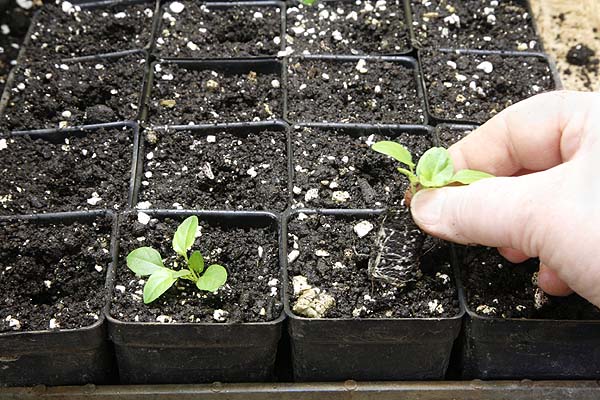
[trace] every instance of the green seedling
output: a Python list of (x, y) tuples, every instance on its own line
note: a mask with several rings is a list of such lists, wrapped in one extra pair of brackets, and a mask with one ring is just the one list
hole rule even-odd
[(372, 145), (372, 149), (378, 152), (393, 158), (408, 168), (398, 167), (399, 172), (408, 177), (410, 184), (410, 191), (413, 196), (419, 189), (426, 188), (438, 188), (457, 183), (467, 185), (482, 179), (494, 176), (484, 172), (475, 170), (465, 169), (455, 172), (453, 162), (447, 149), (440, 147), (435, 147), (431, 148), (424, 153), (419, 160), (415, 171), (415, 164), (409, 151), (399, 143), (390, 141), (381, 141)]
[(317, 2), (317, 0), (301, 0), (302, 4), (306, 5), (307, 6), (311, 6)]
[[(164, 293), (179, 279), (186, 279), (194, 282), (199, 290), (213, 292), (225, 284), (227, 277), (227, 271), (222, 265), (213, 264), (204, 269), (204, 259), (200, 251), (194, 250), (188, 258), (188, 252), (194, 244), (198, 230), (198, 219), (195, 215), (184, 220), (178, 227), (173, 238), (172, 245), (175, 252), (185, 260), (188, 268), (170, 269), (164, 266), (162, 258), (158, 251), (150, 247), (141, 247), (130, 252), (126, 259), (128, 268), (133, 271), (136, 275), (149, 277), (145, 284), (143, 291), (143, 300), (145, 304), (151, 303)], [(177, 267), (176, 261), (173, 267)]]

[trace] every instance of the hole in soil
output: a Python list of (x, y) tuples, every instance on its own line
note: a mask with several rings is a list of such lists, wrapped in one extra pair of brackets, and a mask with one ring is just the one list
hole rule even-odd
[(52, 305), (54, 302), (54, 296), (51, 292), (47, 291), (43, 291), (45, 292), (40, 292), (31, 296), (31, 303), (35, 305)]

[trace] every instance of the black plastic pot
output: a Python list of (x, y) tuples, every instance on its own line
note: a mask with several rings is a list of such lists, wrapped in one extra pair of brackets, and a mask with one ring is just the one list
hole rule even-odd
[[(98, 320), (92, 325), (77, 329), (68, 329), (52, 331), (48, 330), (21, 332), (8, 332), (0, 333), (0, 386), (66, 385), (106, 384), (115, 382), (116, 373), (113, 350), (106, 337), (105, 315), (101, 313)], [(1, 217), (0, 221), (31, 220), (41, 223), (68, 223), (76, 221), (90, 223), (100, 217), (110, 217), (114, 219), (111, 247), (114, 247), (116, 220), (112, 213), (104, 211), (79, 212)], [(114, 258), (112, 263), (107, 266), (107, 275), (106, 288), (111, 287), (114, 274)]]
[(134, 122), (116, 122), (113, 123), (89, 125), (78, 127), (59, 129), (49, 129), (29, 131), (14, 131), (7, 135), (0, 135), (0, 137), (21, 136), (29, 136), (34, 139), (41, 139), (53, 143), (64, 143), (65, 138), (74, 137), (82, 137), (88, 135), (93, 135), (98, 129), (126, 128), (130, 130), (133, 138), (133, 151), (131, 159), (131, 172), (129, 178), (129, 188), (127, 196), (127, 207), (133, 207), (135, 203), (132, 202), (137, 172), (139, 144), (139, 126)]
[[(278, 120), (267, 121), (239, 123), (218, 124), (184, 125), (175, 125), (155, 127), (148, 129), (150, 130), (167, 134), (173, 131), (192, 131), (196, 137), (205, 137), (212, 134), (217, 134), (221, 132), (227, 132), (242, 136), (246, 136), (251, 133), (259, 133), (266, 130), (281, 131), (288, 131), (289, 126), (285, 121)], [(132, 195), (132, 208), (138, 203), (141, 183), (144, 172), (145, 141), (142, 137), (140, 141), (139, 155), (137, 162), (135, 178), (135, 183), (131, 185), (134, 189)], [(287, 156), (286, 164), (288, 171), (287, 181), (288, 199), (289, 204), (291, 189), (291, 180), (289, 176), (291, 169), (291, 153), (289, 141), (289, 135), (286, 134), (286, 143), (285, 145)], [(268, 211), (278, 215), (283, 210), (270, 210)]]
[[(294, 168), (297, 163), (294, 157), (293, 129), (302, 128), (314, 128), (325, 131), (332, 135), (339, 134), (344, 134), (356, 138), (373, 134), (390, 136), (392, 138), (396, 138), (402, 133), (408, 133), (412, 135), (421, 135), (430, 139), (432, 145), (436, 145), (437, 141), (434, 128), (426, 125), (402, 125), (380, 124), (321, 123), (303, 123), (293, 126), (289, 139), (289, 178), (290, 186), (289, 190), (290, 196), (290, 204), (294, 205), (292, 189), (296, 181), (296, 172)], [(365, 208), (360, 210), (376, 212), (381, 211), (385, 206), (384, 204), (382, 207), (370, 209)]]
[[(258, 58), (242, 60), (240, 59), (221, 60), (217, 59), (201, 60), (176, 60), (156, 61), (151, 63), (143, 98), (143, 105), (140, 118), (144, 126), (152, 126), (153, 128), (167, 126), (179, 126), (170, 124), (156, 124), (150, 123), (148, 116), (155, 72), (155, 64), (177, 65), (188, 70), (210, 70), (219, 71), (226, 75), (243, 74), (247, 74), (251, 71), (259, 73), (275, 73), (278, 75), (280, 82), (285, 82), (282, 77), (283, 66), (281, 62), (275, 59), (262, 59)], [(209, 123), (198, 121), (195, 125), (205, 126), (216, 125), (229, 125), (234, 126), (247, 123), (252, 121), (235, 122)], [(283, 113), (285, 113), (285, 104), (286, 100), (282, 84), (281, 94)], [(275, 118), (267, 121), (271, 121), (277, 119), (281, 119), (281, 114)]]
[[(414, 24), (411, 4), (411, 0), (404, 0), (405, 6), (406, 7), (407, 25), (409, 28), (409, 32), (412, 45), (416, 50), (428, 48), (421, 45), (416, 37), (413, 25)], [(535, 18), (532, 18), (531, 21), (533, 29), (538, 39), (539, 48), (537, 52), (544, 53), (543, 41), (540, 35)], [(530, 16), (534, 15), (532, 11), (531, 4), (529, 0), (515, 0), (514, 3), (519, 3), (525, 7)], [(503, 49), (495, 49), (501, 52), (511, 53), (515, 51)], [(467, 49), (459, 49), (462, 50), (469, 50)]]
[[(134, 119), (135, 121), (142, 120), (144, 108), (144, 94), (147, 90), (148, 83), (149, 55), (145, 50), (131, 50), (102, 55), (94, 55), (69, 59), (61, 61), (61, 63), (69, 64), (70, 63), (87, 63), (96, 62), (104, 60), (118, 59), (133, 54), (140, 54), (140, 58), (145, 59), (144, 72), (138, 100), (138, 111)], [(16, 67), (12, 69), (7, 79), (0, 101), (0, 115), (4, 115), (11, 96), (11, 92), (14, 83)], [(25, 133), (30, 134), (34, 132), (46, 132), (68, 130), (74, 128), (78, 128), (82, 129), (86, 126), (92, 126), (112, 124), (120, 121), (110, 121), (104, 124), (99, 124), (72, 126), (65, 128), (61, 128), (55, 127), (42, 129), (24, 130), (14, 130), (13, 133)], [(23, 60), (23, 52), (21, 51), (19, 58), (21, 63)], [(20, 62), (19, 66), (23, 66)]]
[[(151, 7), (155, 16), (157, 15), (159, 8), (157, 0), (83, 0), (75, 0), (70, 2), (84, 10), (89, 10), (105, 8), (119, 5), (123, 6), (141, 4), (146, 4)], [(126, 53), (145, 51), (149, 51), (153, 43), (153, 36), (156, 26), (159, 21), (154, 16), (152, 23), (150, 41), (142, 48), (122, 49), (119, 51), (108, 53), (94, 53), (74, 58), (76, 59), (91, 57), (104, 57), (117, 56)], [(33, 17), (27, 34), (23, 43), (22, 50), (19, 55), (19, 59), (23, 60), (27, 49), (31, 42), (31, 35), (36, 24), (40, 16), (40, 11), (37, 11)], [(67, 62), (73, 58), (60, 58), (54, 61)]]
[[(239, 1), (208, 0), (203, 2), (210, 8), (219, 9), (227, 9), (235, 7), (278, 7), (280, 10), (280, 35), (281, 41), (279, 50), (282, 51), (286, 49), (286, 2), (277, 0), (261, 0)], [(157, 20), (155, 17), (155, 23), (153, 35), (153, 42), (151, 48), (155, 54), (156, 52), (154, 39), (155, 40), (162, 27), (161, 23), (165, 5), (172, 0), (159, 0), (160, 6)], [(274, 54), (269, 56), (252, 56), (225, 58), (213, 57), (198, 57), (193, 59), (198, 60), (215, 59), (230, 60), (234, 60), (238, 59), (243, 60), (272, 59), (278, 55)], [(164, 60), (168, 60), (187, 59), (185, 58), (161, 57), (156, 53), (157, 58)]]
[[(392, 62), (414, 71), (415, 84), (417, 92), (418, 102), (423, 105), (423, 114), (424, 119), (420, 125), (429, 125), (428, 117), (426, 111), (426, 104), (420, 67), (417, 60), (411, 57), (403, 56), (371, 56), (365, 55), (361, 56), (347, 55), (304, 55), (296, 58), (302, 60), (317, 60), (343, 63), (344, 62), (351, 62), (355, 63), (362, 59), (373, 62)], [(288, 105), (289, 101), (288, 90), (288, 78), (287, 65), (289, 61), (286, 58), (283, 70), (283, 81), (285, 86), (284, 119), (292, 124), (309, 125), (321, 126), (326, 125), (338, 126), (345, 125), (363, 125), (361, 124), (348, 124), (332, 122), (325, 123), (318, 121), (307, 121), (301, 120), (291, 121), (288, 115)], [(380, 127), (390, 126), (411, 125), (409, 124), (383, 124), (370, 122), (364, 126), (382, 126)]]
[[(287, 274), (287, 257), (280, 258), (284, 266), (286, 290), (285, 311), (288, 318), (288, 330), (291, 342), (293, 370), (295, 381), (338, 381), (350, 379), (360, 381), (403, 380), (425, 380), (444, 379), (454, 341), (458, 336), (464, 311), (462, 306), (457, 316), (446, 318), (365, 318), (347, 319), (307, 318), (298, 316), (291, 311), (290, 300), (289, 278)], [(341, 218), (354, 216), (367, 217), (379, 215), (382, 211), (336, 210), (297, 210), (284, 217), (281, 247), (287, 256), (287, 247), (288, 221), (300, 212), (308, 215), (317, 213)]]
[[(562, 89), (562, 85), (556, 65), (550, 57), (543, 53), (527, 52), (494, 51), (474, 50), (464, 50), (438, 49), (439, 53), (444, 53), (482, 55), (491, 55), (493, 54), (500, 55), (504, 58), (509, 59), (512, 57), (532, 57), (540, 59), (548, 65), (554, 86), (553, 90), (558, 90)], [(437, 116), (433, 113), (430, 105), (428, 91), (422, 64), (423, 51), (419, 49), (418, 56), (419, 68), (421, 72), (419, 79), (420, 79), (423, 90), (426, 107), (427, 117), (429, 122), (434, 125), (442, 124), (461, 125), (480, 125), (481, 121), (476, 121), (465, 119), (455, 119), (445, 118)]]
[[(357, 55), (360, 57), (369, 56), (412, 56), (414, 53), (414, 49), (412, 37), (412, 31), (409, 26), (411, 20), (409, 20), (410, 8), (408, 2), (402, 0), (398, 0), (400, 6), (403, 10), (405, 17), (403, 21), (406, 27), (406, 31), (409, 37), (411, 44), (406, 48), (400, 49), (399, 51), (386, 53)], [(335, 4), (340, 2), (340, 0), (321, 0), (308, 7), (318, 7), (318, 3), (331, 3)], [(291, 7), (302, 4), (301, 0), (288, 0), (288, 4), (289, 2)], [(333, 55), (329, 53), (315, 53), (314, 55), (329, 56)]]
[(560, 320), (504, 318), (482, 316), (469, 308), (464, 286), (461, 279), (460, 270), (457, 279), (460, 300), (466, 311), (466, 315), (460, 349), (463, 379), (531, 379), (535, 380), (586, 379), (598, 379), (600, 375), (600, 320)]
[[(121, 384), (173, 383), (197, 383), (218, 381), (227, 382), (250, 382), (267, 381), (273, 378), (273, 369), (284, 316), (283, 312), (277, 319), (267, 322), (245, 323), (178, 323), (168, 324), (137, 322), (125, 322), (110, 314), (110, 309), (107, 316), (110, 337), (115, 346)], [(209, 224), (220, 224), (224, 226), (238, 226), (271, 227), (281, 235), (278, 224), (279, 220), (274, 214), (263, 212), (233, 212), (145, 210), (148, 215), (158, 218), (181, 218), (191, 215), (196, 215)], [(118, 260), (119, 245), (114, 247), (114, 257)]]

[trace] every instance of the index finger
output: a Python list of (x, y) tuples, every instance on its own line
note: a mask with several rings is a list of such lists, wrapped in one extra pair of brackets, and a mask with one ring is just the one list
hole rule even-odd
[(504, 110), (467, 136), (449, 148), (456, 170), (469, 168), (484, 171), (497, 176), (511, 176), (524, 170), (535, 171), (546, 170), (571, 159), (578, 150), (584, 131), (583, 127), (586, 117), (586, 113), (590, 112), (595, 94), (578, 92), (556, 91), (535, 96), (515, 104)]

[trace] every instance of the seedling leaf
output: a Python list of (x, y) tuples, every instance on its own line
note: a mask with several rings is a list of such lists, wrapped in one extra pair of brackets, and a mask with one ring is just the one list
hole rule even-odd
[(204, 260), (202, 255), (199, 250), (195, 250), (190, 256), (188, 264), (190, 268), (191, 269), (195, 272), (199, 274), (204, 270)]
[(187, 259), (187, 251), (193, 246), (195, 239), (198, 227), (198, 220), (197, 216), (190, 216), (181, 223), (177, 229), (173, 238), (173, 248), (176, 253), (182, 256)]
[(494, 177), (493, 175), (483, 172), (475, 170), (465, 169), (459, 171), (455, 173), (451, 180), (453, 182), (458, 182), (467, 185), (482, 179)]
[(198, 278), (197, 285), (198, 289), (211, 292), (215, 291), (225, 283), (227, 279), (227, 273), (226, 269), (222, 266), (217, 264), (213, 264), (208, 267), (203, 275)]
[(159, 270), (164, 269), (164, 265), (160, 253), (156, 250), (150, 247), (141, 247), (130, 252), (126, 259), (128, 268), (133, 271), (136, 275), (143, 276), (151, 275)]
[(170, 270), (172, 274), (173, 277), (177, 279), (185, 277), (191, 275), (191, 271), (187, 269), (182, 269), (176, 271)]
[(311, 6), (318, 0), (302, 0), (302, 4), (309, 6)]
[(144, 287), (143, 292), (143, 300), (145, 304), (151, 303), (159, 297), (165, 292), (176, 282), (178, 278), (174, 276), (174, 271), (164, 268), (153, 273), (148, 279)]
[(405, 147), (400, 144), (396, 142), (390, 141), (381, 141), (373, 144), (371, 147), (374, 150), (382, 154), (389, 156), (413, 169), (415, 165), (413, 161), (410, 153)]
[(450, 183), (454, 173), (454, 167), (450, 155), (446, 149), (439, 147), (433, 147), (426, 151), (419, 160), (416, 171), (417, 175), (422, 186), (434, 188), (437, 187), (442, 187)]

